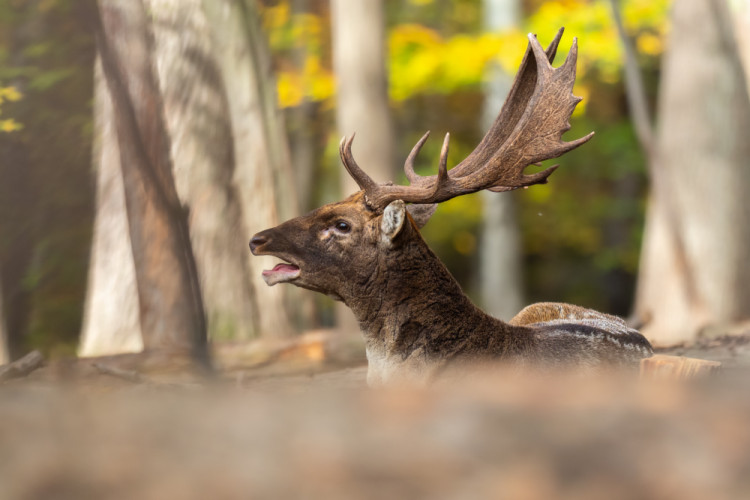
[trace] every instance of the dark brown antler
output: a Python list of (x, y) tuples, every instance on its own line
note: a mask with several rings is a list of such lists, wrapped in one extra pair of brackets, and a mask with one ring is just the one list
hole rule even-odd
[(561, 135), (571, 127), (568, 120), (580, 98), (573, 95), (572, 90), (576, 75), (577, 39), (574, 40), (567, 58), (560, 68), (551, 67), (563, 31), (562, 27), (545, 52), (534, 35), (529, 34), (529, 44), (514, 82), (503, 106), (493, 125), (473, 152), (448, 173), (447, 166), (449, 134), (445, 138), (441, 153), (438, 175), (422, 177), (413, 171), (413, 162), (430, 133), (425, 134), (414, 147), (405, 162), (404, 171), (411, 185), (403, 186), (375, 183), (356, 163), (351, 152), (352, 137), (341, 141), (340, 152), (345, 168), (365, 193), (368, 205), (375, 209), (382, 209), (390, 202), (398, 199), (413, 203), (438, 203), (460, 195), (487, 189), (496, 192), (507, 191), (544, 182), (558, 166), (552, 166), (539, 173), (524, 175), (523, 170), (529, 165), (560, 156), (586, 142), (593, 136), (593, 132), (582, 138), (569, 142), (562, 141)]

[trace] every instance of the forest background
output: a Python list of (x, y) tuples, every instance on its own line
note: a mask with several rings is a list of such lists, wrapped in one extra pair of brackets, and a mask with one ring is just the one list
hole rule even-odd
[[(667, 41), (690, 27), (688, 17), (708, 27), (708, 33), (693, 29), (696, 43), (712, 42), (735, 72), (716, 81), (740, 81), (740, 101), (730, 88), (724, 100), (706, 99), (731, 133), (704, 122), (703, 128), (718, 129), (720, 137), (739, 137), (718, 145), (739, 161), (704, 160), (703, 171), (717, 170), (726, 162), (729, 182), (718, 191), (743, 206), (734, 193), (750, 187), (748, 158), (737, 146), (748, 131), (742, 37), (717, 38), (718, 27), (732, 25), (737, 34), (747, 18), (746, 2), (695, 2), (718, 14), (713, 24), (702, 11), (684, 12), (681, 18), (668, 0), (389, 0), (369, 3), (376, 13), (357, 25), (345, 2), (323, 0), (142, 2), (142, 18), (153, 44), (151, 66), (157, 74), (178, 195), (189, 206), (190, 231), (205, 304), (208, 337), (217, 341), (283, 335), (346, 321), (329, 300), (296, 290), (274, 290), (270, 299), (246, 241), (256, 231), (341, 197), (341, 168), (336, 149), (341, 136), (357, 131), (359, 144), (369, 141), (368, 124), (343, 126), (347, 109), (339, 92), (347, 75), (358, 69), (336, 65), (337, 47), (355, 47), (361, 59), (368, 60), (367, 36), (380, 47), (390, 144), (384, 178), (405, 182), (398, 166), (425, 130), (452, 136), (451, 165), (474, 149), (499, 107), (493, 82), (516, 72), (530, 31), (546, 44), (561, 25), (566, 28), (561, 51), (567, 51), (573, 37), (579, 37), (578, 78), (574, 93), (584, 98), (571, 119), (570, 138), (597, 131), (593, 141), (561, 158), (550, 184), (499, 196), (513, 200), (500, 210), (519, 238), (513, 267), (524, 271), (488, 288), (493, 222), (486, 197), (477, 193), (442, 204), (423, 235), (474, 300), (503, 317), (507, 312), (496, 310), (497, 297), (515, 307), (542, 300), (569, 302), (659, 325), (655, 313), (637, 302), (657, 303), (654, 287), (644, 281), (664, 284), (665, 295), (671, 279), (658, 274), (670, 267), (653, 260), (643, 265), (644, 229), (650, 199), (681, 173), (655, 174), (661, 166), (668, 172), (668, 138), (653, 131), (656, 109), (662, 122), (692, 118), (687, 111), (672, 115), (663, 102)], [(92, 3), (72, 0), (8, 0), (0, 5), (0, 354), (12, 359), (33, 348), (62, 355), (83, 351), (84, 355), (143, 349), (143, 296), (136, 293), (133, 275), (122, 279), (133, 259), (120, 251), (97, 254), (97, 230), (103, 200), (107, 145), (118, 140), (107, 126), (118, 111), (108, 110), (92, 24)], [(663, 334), (664, 343), (694, 339), (709, 327), (747, 320), (747, 209), (716, 215), (697, 239), (733, 249), (733, 260), (712, 253), (711, 247), (690, 254), (691, 219), (664, 218), (675, 236), (679, 279), (699, 317)], [(239, 166), (221, 175), (182, 165), (202, 160), (241, 164), (236, 97), (251, 85), (261, 89), (259, 125), (245, 124), (250, 137), (264, 131), (265, 175), (243, 174)], [(232, 137), (231, 154), (187, 141), (180, 122), (201, 122), (206, 143)], [(726, 262), (729, 285), (716, 292), (700, 285), (703, 266), (711, 277), (717, 275), (708, 260)], [(718, 204), (707, 183), (698, 182), (697, 192), (680, 187), (689, 203), (704, 213), (703, 203)], [(110, 238), (130, 249), (126, 214), (122, 201), (119, 223), (99, 222), (115, 233)], [(428, 141), (420, 157), (422, 172), (435, 169), (439, 140)], [(695, 70), (710, 73), (711, 51), (702, 53), (687, 45)], [(221, 58), (221, 52), (243, 51), (233, 37), (244, 40), (250, 63), (234, 64)], [(174, 62), (187, 46), (194, 58), (195, 73)], [(109, 266), (107, 284), (95, 276), (96, 256)], [(505, 11), (505, 21), (492, 26), (490, 11)], [(237, 207), (215, 194), (236, 191)], [(114, 1), (99, 2), (104, 13), (123, 7)], [(205, 116), (180, 103), (205, 103)], [(717, 313), (710, 303), (737, 304)], [(104, 27), (107, 39), (116, 44), (118, 35)], [(206, 54), (199, 51), (202, 40), (212, 40)], [(680, 141), (689, 155), (688, 135), (671, 141)], [(358, 26), (353, 38), (341, 26)], [(215, 190), (201, 191), (207, 177)], [(368, 153), (357, 158), (368, 169)], [(734, 228), (732, 240), (720, 227)], [(223, 89), (214, 102), (211, 89)]]

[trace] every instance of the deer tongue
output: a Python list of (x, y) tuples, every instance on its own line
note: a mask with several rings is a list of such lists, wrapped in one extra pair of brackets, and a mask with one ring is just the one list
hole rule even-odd
[(300, 273), (299, 267), (286, 263), (280, 263), (270, 270), (263, 270), (262, 275), (264, 280), (269, 287), (279, 283), (290, 281), (298, 277)]

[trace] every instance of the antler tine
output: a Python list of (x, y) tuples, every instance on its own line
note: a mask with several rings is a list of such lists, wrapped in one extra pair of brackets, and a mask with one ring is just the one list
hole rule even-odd
[(548, 60), (551, 64), (553, 62), (562, 36), (564, 32), (564, 27), (561, 27), (558, 31), (553, 39), (550, 43), (545, 51)]
[(347, 171), (361, 189), (367, 193), (376, 190), (378, 186), (376, 182), (371, 178), (359, 167), (354, 159), (351, 151), (351, 147), (356, 134), (354, 132), (351, 137), (347, 140), (346, 136), (342, 137), (339, 147), (340, 157)]
[[(571, 46), (571, 48), (562, 66), (566, 71), (571, 72), (575, 72), (575, 68), (577, 63), (578, 51), (578, 41), (577, 37), (574, 37)], [(579, 102), (583, 98), (578, 98)]]
[(414, 162), (431, 132), (427, 131), (413, 147), (404, 164), (404, 171), (406, 176), (410, 183), (415, 184), (422, 178), (414, 172)]
[[(545, 53), (535, 36), (529, 35), (530, 42), (536, 61), (540, 68), (541, 72), (545, 73), (555, 71), (560, 71), (563, 76), (563, 83), (569, 85), (572, 90), (575, 78), (578, 50), (577, 37), (574, 37), (568, 54), (562, 66), (556, 70), (550, 65), (551, 58), (548, 59), (549, 47)], [(554, 156), (549, 157), (559, 156), (577, 147), (591, 139), (595, 132), (591, 132), (584, 137), (571, 141), (564, 141), (560, 140), (557, 149), (554, 150)], [(529, 179), (534, 178), (541, 179), (541, 182), (546, 182), (546, 178), (551, 174), (553, 170), (548, 169), (540, 173), (522, 176)], [(583, 98), (570, 95), (568, 117)], [(566, 131), (570, 129), (570, 123), (566, 120), (565, 125), (561, 131), (560, 136)], [(549, 170), (546, 176), (540, 176)]]
[[(529, 33), (527, 36), (531, 49), (536, 61), (539, 70), (552, 70), (551, 62), (554, 58), (549, 55), (542, 47), (535, 34)], [(577, 51), (573, 48), (577, 45), (575, 37), (570, 52), (571, 54), (575, 50), (574, 59), (577, 59)], [(552, 49), (551, 45), (548, 49)], [(556, 54), (556, 46), (554, 51)]]

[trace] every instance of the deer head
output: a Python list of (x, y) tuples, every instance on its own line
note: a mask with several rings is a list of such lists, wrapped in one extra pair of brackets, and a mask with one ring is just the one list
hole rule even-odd
[(249, 243), (254, 255), (271, 254), (285, 261), (262, 274), (267, 284), (288, 283), (324, 293), (347, 303), (361, 317), (366, 316), (371, 308), (354, 305), (369, 300), (382, 300), (383, 290), (389, 281), (404, 283), (409, 272), (417, 274), (408, 293), (413, 294), (435, 273), (443, 276), (442, 266), (420, 237), (419, 228), (426, 223), (438, 203), (461, 195), (483, 190), (502, 192), (545, 182), (557, 166), (529, 175), (522, 173), (527, 166), (559, 156), (589, 140), (594, 133), (570, 142), (562, 142), (561, 135), (570, 128), (568, 120), (580, 98), (571, 95), (576, 71), (577, 45), (575, 39), (565, 62), (558, 68), (551, 67), (562, 33), (561, 29), (545, 52), (534, 35), (529, 35), (529, 45), (507, 99), (493, 125), (473, 153), (449, 171), (447, 167), (449, 135), (445, 136), (436, 175), (421, 177), (414, 172), (413, 163), (429, 133), (421, 138), (406, 159), (404, 170), (411, 185), (377, 184), (357, 165), (350, 150), (354, 136), (342, 139), (340, 149), (341, 161), (362, 190), (342, 201), (326, 205), (308, 214), (256, 234)]

